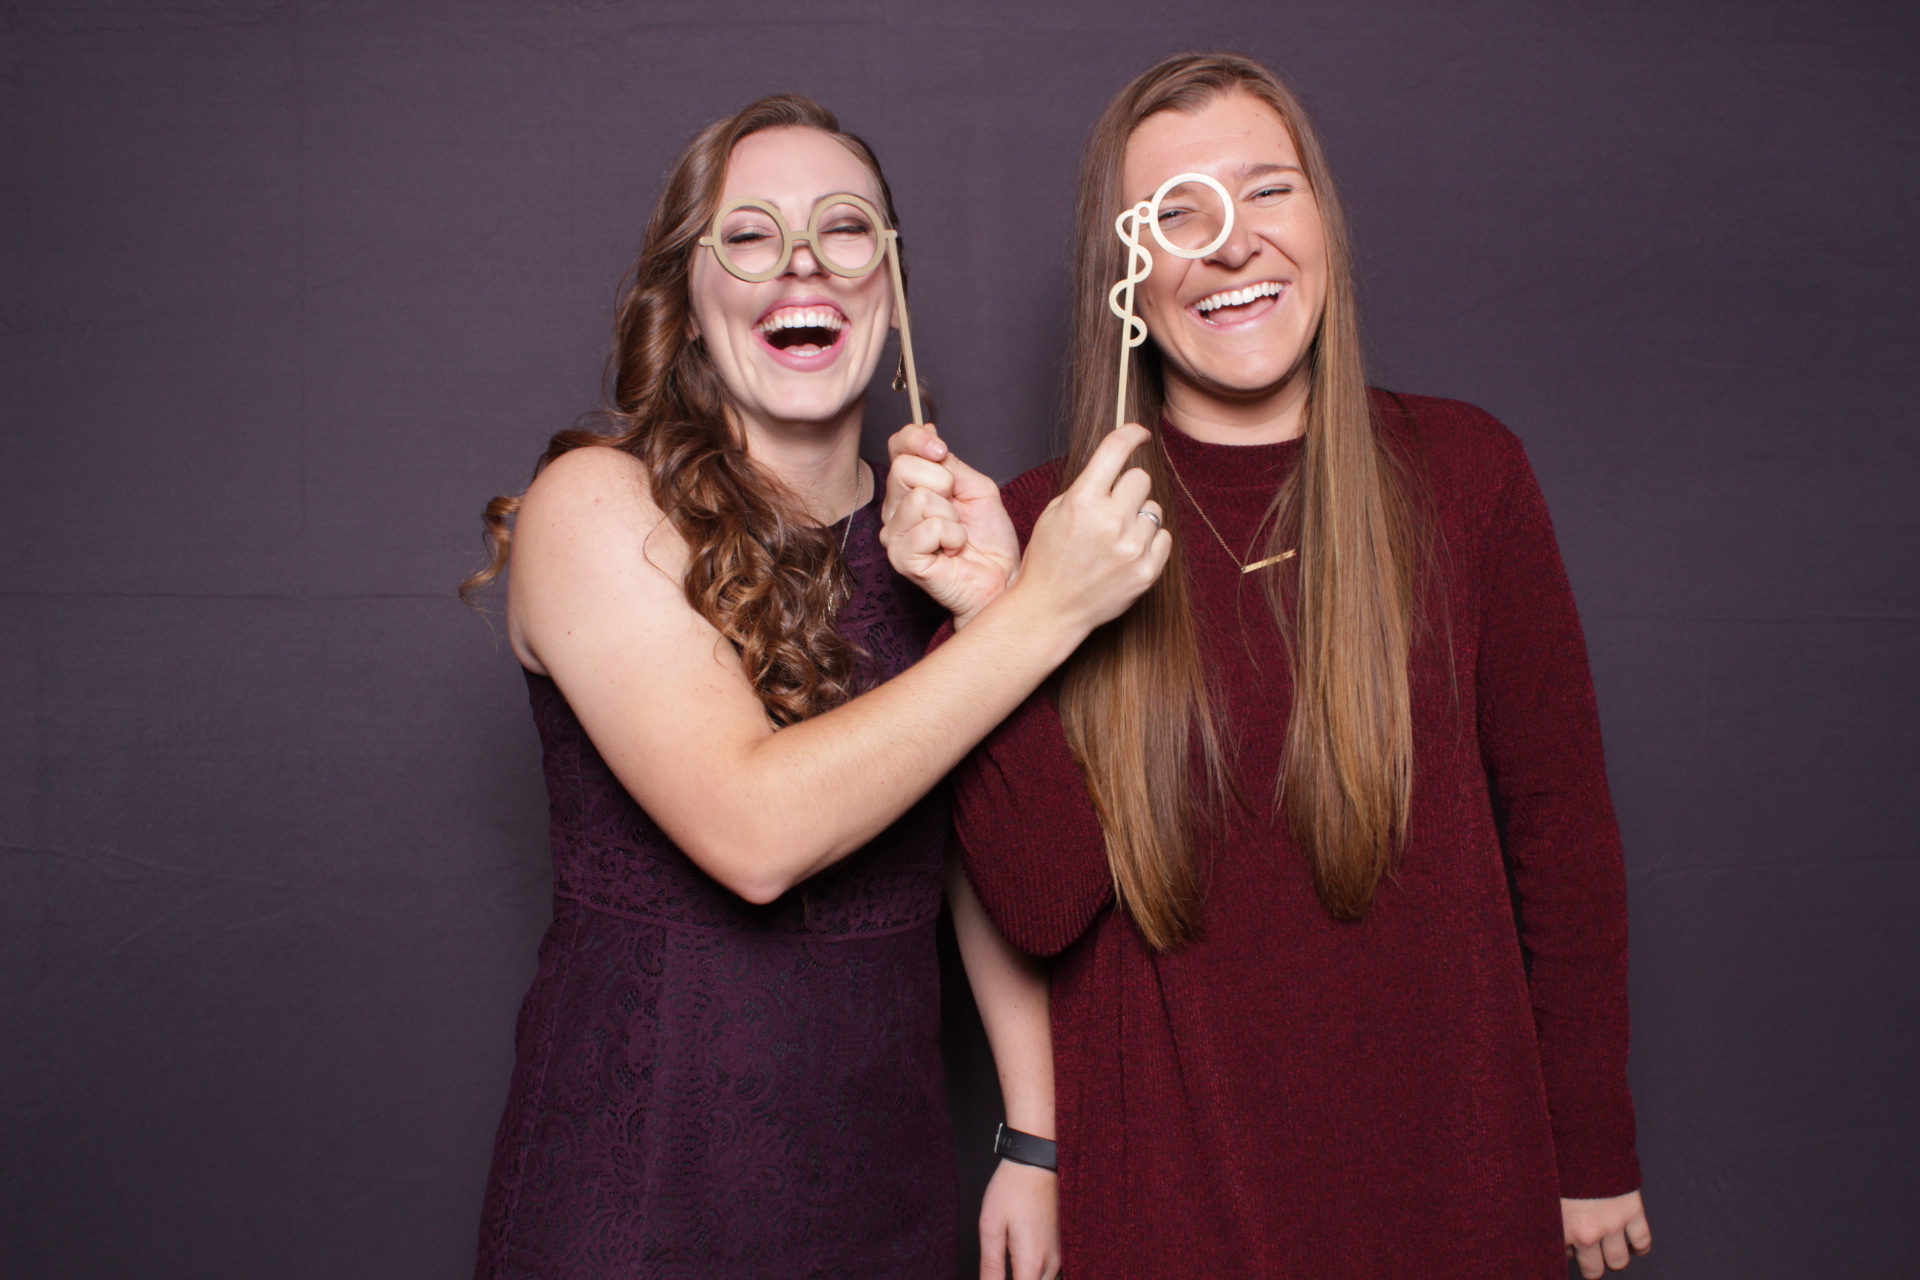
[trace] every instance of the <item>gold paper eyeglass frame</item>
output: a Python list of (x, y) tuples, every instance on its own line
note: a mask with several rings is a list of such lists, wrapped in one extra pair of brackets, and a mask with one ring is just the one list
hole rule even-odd
[[(814, 205), (806, 228), (795, 232), (777, 208), (766, 200), (750, 197), (728, 201), (715, 215), (707, 235), (700, 237), (698, 244), (712, 249), (721, 266), (739, 280), (759, 284), (776, 278), (789, 268), (796, 245), (806, 243), (817, 263), (831, 273), (847, 279), (861, 279), (876, 269), (884, 257), (890, 268), (903, 362), (914, 425), (925, 425), (911, 338), (902, 271), (899, 263), (897, 231), (887, 226), (873, 203), (852, 193), (834, 193), (821, 198)], [(720, 233), (724, 219), (741, 208), (752, 208), (769, 216), (781, 235), (781, 250), (777, 261), (767, 270), (749, 272), (733, 261)], [(838, 262), (821, 247), (821, 220), (827, 209), (842, 205), (852, 206), (864, 214), (878, 231), (879, 246), (868, 262), (852, 268)]]
[[(1143, 344), (1148, 335), (1146, 324), (1133, 313), (1134, 287), (1150, 276), (1153, 264), (1150, 252), (1141, 244), (1140, 227), (1144, 224), (1161, 247), (1171, 255), (1188, 259), (1202, 259), (1217, 251), (1232, 234), (1235, 218), (1233, 198), (1219, 181), (1203, 173), (1184, 173), (1164, 181), (1151, 200), (1141, 202), (1123, 211), (1115, 220), (1116, 233), (1129, 251), (1128, 274), (1110, 289), (1109, 308), (1123, 323), (1122, 342), (1119, 353), (1115, 430), (1126, 424), (1127, 396), (1131, 351)], [(1222, 226), (1216, 238), (1200, 249), (1186, 249), (1169, 242), (1158, 225), (1162, 201), (1173, 188), (1195, 182), (1209, 186), (1219, 195), (1223, 209)]]

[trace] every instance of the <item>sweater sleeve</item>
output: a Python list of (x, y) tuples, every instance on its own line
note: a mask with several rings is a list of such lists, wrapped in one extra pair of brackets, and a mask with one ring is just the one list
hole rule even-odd
[[(1064, 950), (1084, 934), (1114, 898), (1104, 834), (1049, 689), (1044, 685), (988, 736), (955, 773), (955, 822), (967, 875), (986, 911), (1010, 942), (1033, 955), (1052, 956)], [(1042, 509), (1058, 490), (1059, 464), (1055, 461), (1022, 476), (1003, 488), (1003, 500), (1024, 546)], [(936, 645), (952, 632), (950, 623), (934, 640)]]
[(1486, 535), (1477, 685), (1479, 741), (1512, 882), (1563, 1197), (1606, 1198), (1639, 1188), (1634, 1109), (1628, 1086), (1627, 904), (1620, 836), (1607, 784), (1598, 715), (1583, 634), (1542, 492), (1522, 454), (1497, 501)]
[(1052, 956), (1064, 950), (1084, 934), (1114, 897), (1102, 829), (1049, 691), (1036, 692), (983, 742), (959, 770), (955, 794), (955, 821), (967, 874), (985, 909), (1010, 942), (1033, 955)]

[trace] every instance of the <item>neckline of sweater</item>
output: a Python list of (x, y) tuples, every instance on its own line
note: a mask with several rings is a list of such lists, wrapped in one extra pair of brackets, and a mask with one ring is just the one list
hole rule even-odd
[(1225, 444), (1199, 441), (1163, 419), (1160, 433), (1163, 444), (1182, 480), (1189, 486), (1214, 490), (1271, 490), (1281, 483), (1300, 456), (1303, 438), (1260, 444)]

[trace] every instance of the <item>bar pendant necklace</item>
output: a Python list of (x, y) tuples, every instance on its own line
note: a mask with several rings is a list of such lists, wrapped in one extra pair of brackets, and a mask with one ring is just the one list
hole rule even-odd
[(1171, 454), (1163, 445), (1162, 450), (1170, 471), (1187, 500), (1208, 528), (1231, 561), (1237, 565), (1243, 575), (1289, 560), (1296, 555), (1298, 549), (1289, 549), (1275, 555), (1249, 563), (1240, 559), (1214, 525), (1180, 475), (1172, 459)]

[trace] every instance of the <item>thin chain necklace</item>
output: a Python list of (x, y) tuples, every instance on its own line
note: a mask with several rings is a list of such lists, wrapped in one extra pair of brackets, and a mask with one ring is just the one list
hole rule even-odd
[[(864, 505), (860, 500), (863, 484), (863, 476), (860, 460), (856, 456), (855, 487), (855, 501), (852, 509), (846, 518), (839, 550), (840, 560), (844, 565), (852, 525), (856, 516)], [(830, 595), (829, 609), (836, 612), (845, 599), (835, 599)], [(847, 598), (851, 598), (851, 587)]]
[(1233, 550), (1207, 515), (1180, 475), (1173, 461), (1171, 452), (1162, 442), (1162, 453), (1173, 476), (1187, 500), (1208, 528), (1231, 561), (1237, 565), (1243, 575), (1291, 559), (1296, 555), (1297, 549), (1289, 549), (1275, 555), (1249, 563), (1242, 560)]
[(864, 476), (861, 466), (861, 461), (856, 456), (855, 479), (855, 499), (854, 504), (847, 517), (840, 546), (841, 557), (844, 558), (854, 518), (865, 504), (860, 500), (864, 487)]

